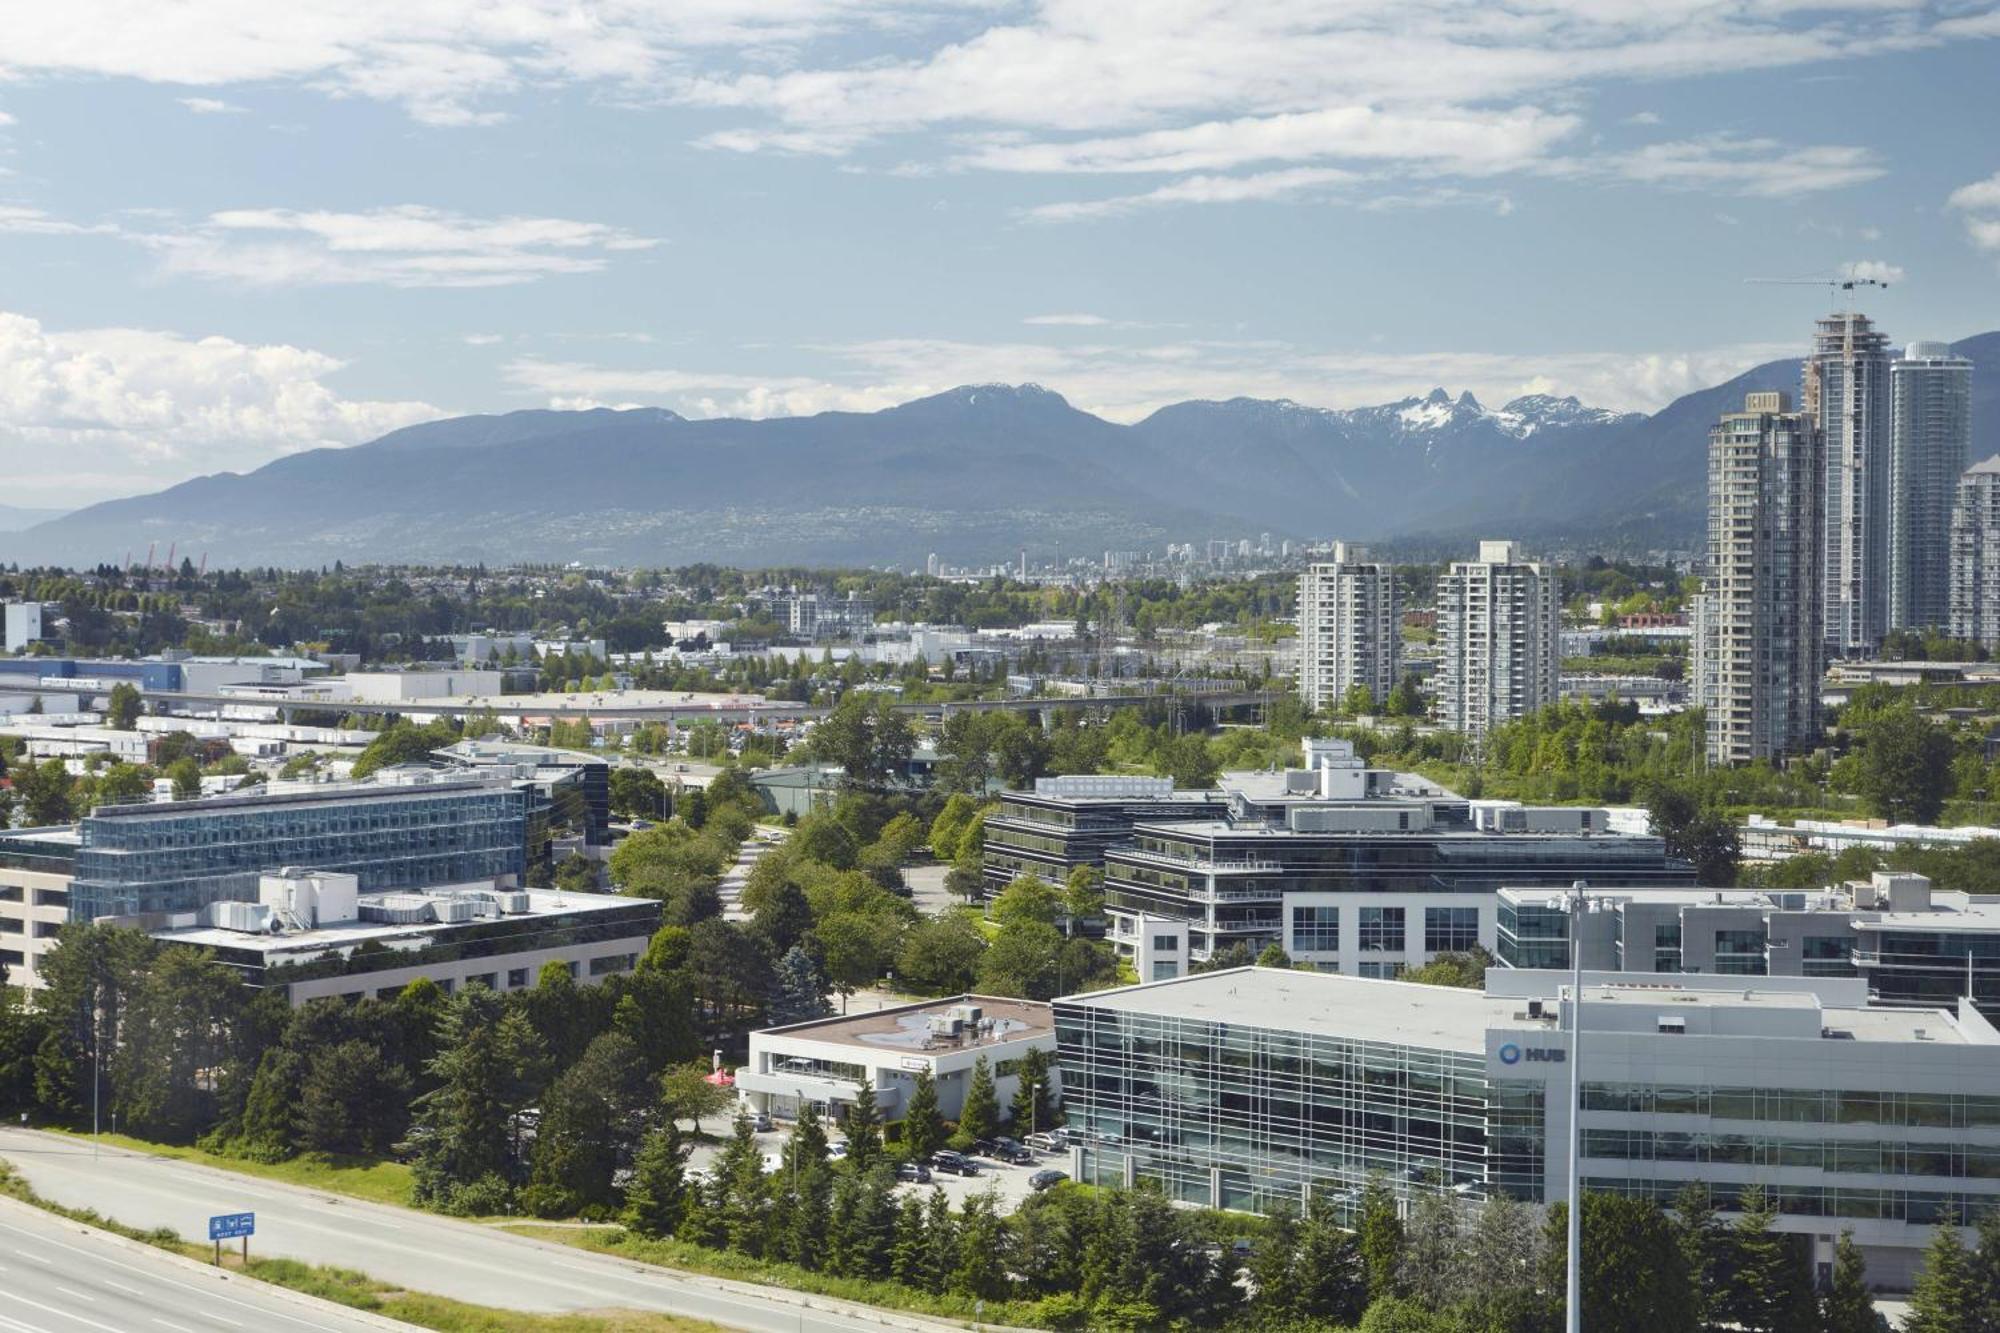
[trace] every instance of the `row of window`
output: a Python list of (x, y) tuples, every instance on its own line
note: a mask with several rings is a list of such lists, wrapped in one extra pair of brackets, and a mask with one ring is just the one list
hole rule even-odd
[[(1466, 952), (1479, 945), (1479, 923), (1477, 907), (1424, 907), (1424, 948), (1427, 953)], [(1292, 907), (1292, 942), (1296, 952), (1338, 952), (1340, 948), (1340, 908), (1333, 905), (1310, 905)], [(1364, 952), (1404, 952), (1406, 947), (1406, 908), (1362, 906), (1358, 910), (1358, 948)]]
[(1860, 1124), (1956, 1129), (2000, 1127), (2000, 1097), (1967, 1094), (1888, 1091), (1844, 1091), (1801, 1089), (1665, 1086), (1585, 1082), (1582, 1092), (1584, 1110), (1709, 1116), (1717, 1119), (1770, 1121), (1788, 1123)]
[(1585, 1127), (1582, 1134), (1583, 1157), (1759, 1166), (1799, 1167), (1840, 1174), (1911, 1175), (2000, 1179), (2000, 1147), (1945, 1143), (1931, 1144), (1857, 1140), (1793, 1139), (1721, 1134), (1605, 1130)]

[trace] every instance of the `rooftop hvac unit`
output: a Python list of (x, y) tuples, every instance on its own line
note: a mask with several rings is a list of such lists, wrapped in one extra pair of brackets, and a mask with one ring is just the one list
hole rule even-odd
[(474, 917), (474, 905), (471, 901), (461, 898), (428, 900), (435, 920), (441, 923), (461, 923), (471, 921)]
[(360, 919), (389, 924), (419, 924), (431, 919), (432, 900), (420, 894), (387, 894), (370, 901), (361, 902), (358, 909)]
[(953, 1014), (931, 1015), (927, 1020), (927, 1032), (930, 1037), (955, 1039), (960, 1035), (961, 1020)]
[(978, 1005), (972, 1004), (961, 1004), (950, 1007), (949, 1016), (961, 1024), (972, 1025), (978, 1024), (983, 1015), (982, 1008)]
[(273, 918), (272, 909), (263, 904), (238, 901), (220, 901), (211, 905), (211, 922), (216, 928), (245, 933), (261, 933), (269, 929)]
[(526, 891), (503, 891), (495, 894), (500, 910), (504, 913), (525, 913), (531, 910), (531, 897)]

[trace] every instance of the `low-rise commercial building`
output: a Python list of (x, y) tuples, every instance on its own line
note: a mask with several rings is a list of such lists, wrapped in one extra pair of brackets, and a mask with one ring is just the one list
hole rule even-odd
[(1823, 1272), (1840, 1231), (1852, 1230), (1876, 1283), (1907, 1284), (1939, 1223), (1969, 1224), (2000, 1203), (2000, 1033), (1968, 1003), (1936, 1011), (1869, 1009), (1859, 980), (1685, 977), (1670, 982), (1586, 974), (1580, 1053), (1571, 1045), (1567, 973), (1493, 971), (1486, 993), (1277, 969), (1238, 969), (1058, 999), (1053, 1007), (1075, 1179), (1109, 1186), (1151, 1181), (1182, 1202), (1262, 1212), (1327, 1192), (1349, 1217), (1370, 1178), (1383, 1178), (1401, 1195), (1443, 1190), (1470, 1201), (1500, 1194), (1538, 1205), (1568, 1198), (1568, 1070), (1582, 1060), (1581, 1186), (1667, 1202), (1689, 1180), (1706, 1181), (1726, 1212), (1752, 1183), (1763, 1187), (1779, 1211), (1777, 1229), (1809, 1236)]
[(162, 942), (206, 949), (254, 988), (283, 988), (294, 1005), (318, 998), (392, 997), (414, 980), (428, 978), (448, 993), (474, 983), (502, 992), (533, 986), (544, 965), (558, 962), (583, 985), (633, 968), (661, 923), (661, 903), (621, 896), (545, 892), (475, 884), (373, 894), (360, 893), (357, 875), (287, 870), (259, 877), (258, 901), (217, 903), (198, 913), (176, 914), (150, 932)]
[(69, 892), (80, 838), (73, 826), (22, 830), (0, 830), (0, 967), (6, 968), (8, 984), (31, 987), (37, 985), (39, 961), (53, 945), (62, 926), (70, 919)]
[(1223, 775), (1219, 815), (1142, 819), (1104, 853), (1106, 911), (1116, 936), (1139, 914), (1188, 921), (1190, 958), (1204, 960), (1238, 943), (1253, 955), (1276, 942), (1296, 960), (1325, 970), (1389, 977), (1443, 953), (1494, 945), (1494, 895), (1505, 884), (1566, 885), (1579, 878), (1605, 885), (1692, 884), (1692, 869), (1668, 856), (1660, 838), (1615, 833), (1605, 810), (1469, 801), (1416, 775), (1369, 768), (1345, 741), (1307, 739), (1303, 769)]
[(1124, 775), (1076, 775), (1037, 779), (1033, 792), (1008, 791), (984, 822), (983, 872), (989, 897), (1019, 875), (1032, 874), (1059, 885), (1079, 866), (1103, 867), (1108, 849), (1129, 842), (1136, 824), (1158, 820), (1194, 820), (1219, 817), (1226, 809), (1219, 791), (1175, 791), (1171, 779)]
[(940, 1114), (951, 1121), (960, 1117), (973, 1068), (982, 1057), (989, 1064), (1002, 1114), (1018, 1090), (1020, 1062), (1031, 1048), (1053, 1053), (1055, 1034), (1049, 1004), (1015, 999), (966, 995), (823, 1019), (757, 1031), (749, 1038), (749, 1062), (735, 1073), (738, 1092), (753, 1110), (791, 1118), (805, 1102), (836, 1123), (844, 1120), (864, 1079), (872, 1085), (884, 1120), (902, 1119), (918, 1073), (927, 1071), (935, 1083)]

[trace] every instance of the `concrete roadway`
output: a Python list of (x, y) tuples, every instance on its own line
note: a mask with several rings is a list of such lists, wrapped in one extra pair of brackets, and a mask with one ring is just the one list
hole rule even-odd
[(376, 1333), (412, 1327), (202, 1265), (9, 1199), (0, 1199), (0, 1333), (300, 1333), (329, 1329), (337, 1333)]
[[(254, 1211), (258, 1217), (253, 1252), (351, 1268), (385, 1282), (483, 1305), (533, 1312), (566, 1312), (623, 1308), (675, 1313), (757, 1333), (856, 1333), (887, 1328), (927, 1333), (960, 1325), (716, 1278), (685, 1275), (530, 1239), (487, 1226), (349, 1199), (169, 1159), (109, 1149), (96, 1156), (87, 1141), (6, 1126), (0, 1129), (0, 1152), (41, 1196), (72, 1206), (88, 1207), (136, 1228), (169, 1227), (186, 1237), (206, 1236), (206, 1218), (219, 1212)], [(146, 1322), (100, 1321), (102, 1327), (153, 1331)], [(0, 1294), (0, 1317), (9, 1313), (7, 1298)], [(186, 1325), (180, 1312), (166, 1317)]]

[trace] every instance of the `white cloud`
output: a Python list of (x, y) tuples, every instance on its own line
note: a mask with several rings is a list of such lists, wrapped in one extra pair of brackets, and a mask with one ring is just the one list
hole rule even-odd
[(1659, 113), (1651, 111), (1641, 111), (1626, 118), (1625, 123), (1632, 125), (1647, 126), (1656, 126), (1663, 123), (1663, 118)]
[(532, 282), (548, 276), (600, 272), (615, 254), (649, 249), (660, 243), (614, 226), (556, 218), (518, 217), (479, 219), (415, 204), (360, 212), (241, 209), (219, 212), (190, 227), (131, 234), (132, 239), (154, 251), (167, 274), (236, 281), (255, 286), (379, 284), (397, 287), (492, 287)]
[[(20, 0), (8, 8), (6, 42), (0, 46), (0, 75), (109, 76), (204, 88), (281, 81), (313, 87), (336, 97), (363, 97), (399, 104), (419, 121), (445, 126), (487, 123), (502, 114), (487, 104), (518, 93), (573, 84), (605, 84), (642, 93), (697, 52), (738, 48), (754, 55), (781, 50), (834, 30), (889, 20), (913, 7), (903, 0), (604, 0), (584, 8), (569, 0), (385, 0), (211, 0), (198, 4), (132, 4), (124, 0)], [(918, 9), (949, 10), (956, 0), (933, 0)]]
[(1067, 173), (1220, 171), (1264, 161), (1379, 160), (1429, 164), (1437, 169), (1480, 175), (1521, 167), (1542, 157), (1554, 144), (1573, 133), (1580, 123), (1575, 116), (1549, 114), (1529, 107), (1494, 113), (1453, 109), (1385, 112), (1369, 106), (1346, 106), (1301, 113), (1208, 122), (1178, 129), (1087, 140), (993, 143), (964, 157), (966, 165), (1015, 172)]
[(1783, 198), (1865, 183), (1886, 174), (1875, 152), (1856, 146), (1788, 146), (1771, 139), (1716, 135), (1655, 144), (1609, 157), (1604, 165), (1615, 175), (1632, 181), (1675, 188), (1703, 189), (1752, 197)]
[(1060, 313), (1026, 317), (1021, 322), (1026, 325), (1035, 326), (1078, 327), (1102, 327), (1110, 325), (1112, 321), (1105, 317), (1086, 313)]
[(82, 224), (52, 216), (41, 210), (22, 206), (0, 205), (0, 234), (53, 236), (64, 235), (113, 235), (118, 229), (108, 224)]
[(198, 115), (243, 114), (248, 109), (220, 99), (200, 96), (190, 96), (176, 99), (179, 104)]
[(1796, 352), (1791, 344), (1734, 346), (1675, 352), (1487, 353), (1313, 349), (1272, 341), (1185, 340), (1059, 345), (1026, 341), (979, 343), (932, 339), (885, 339), (794, 350), (828, 363), (822, 374), (709, 372), (680, 366), (626, 368), (522, 358), (505, 367), (510, 384), (545, 401), (651, 402), (693, 415), (766, 417), (832, 410), (872, 411), (967, 383), (1035, 381), (1064, 393), (1075, 405), (1115, 420), (1134, 421), (1167, 404), (1193, 398), (1265, 397), (1331, 407), (1370, 406), (1445, 384), (1495, 404), (1527, 392), (1575, 394), (1591, 405), (1652, 411), (1684, 393), (1719, 382), (1755, 364)]
[(1841, 267), (1849, 280), (1879, 282), (1885, 285), (1902, 283), (1907, 272), (1899, 265), (1877, 260), (1851, 261)]
[(5, 111), (0, 111), (0, 127), (10, 126), (16, 123), (15, 117)]
[(1976, 248), (1985, 252), (2000, 252), (2000, 172), (1996, 172), (1992, 177), (1960, 187), (1949, 196), (1947, 206), (1962, 213), (1968, 236)]
[(1254, 202), (1290, 197), (1309, 192), (1319, 192), (1365, 179), (1358, 174), (1337, 168), (1294, 168), (1245, 176), (1190, 175), (1145, 192), (1085, 201), (1063, 201), (1024, 209), (1022, 217), (1036, 222), (1063, 222), (1099, 219), (1157, 207), (1180, 204)]
[(421, 403), (345, 399), (326, 383), (344, 364), (325, 353), (287, 345), (252, 345), (217, 336), (191, 338), (165, 331), (118, 328), (54, 331), (26, 315), (0, 312), (0, 475), (8, 476), (8, 496), (29, 503), (72, 504), (171, 484), (195, 473), (249, 469), (299, 449), (359, 443), (396, 428), (443, 415), (440, 409)]
[(462, 340), (467, 346), (480, 347), (496, 345), (505, 340), (504, 335), (493, 333), (473, 333), (464, 335)]

